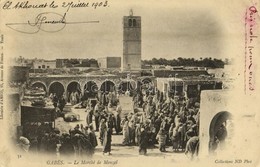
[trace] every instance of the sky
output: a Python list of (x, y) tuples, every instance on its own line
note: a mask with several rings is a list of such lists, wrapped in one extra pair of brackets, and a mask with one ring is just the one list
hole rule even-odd
[[(196, 59), (208, 57), (224, 59), (228, 57), (233, 56), (229, 50), (235, 50), (230, 41), (234, 39), (234, 34), (240, 33), (243, 27), (239, 22), (243, 14), (228, 6), (223, 5), (225, 0), (207, 2), (199, 1), (179, 1), (174, 2), (165, 0), (159, 1), (152, 0), (148, 1), (133, 0), (129, 2), (125, 0), (108, 0), (109, 7), (100, 7), (96, 9), (90, 8), (70, 8), (66, 15), (66, 21), (71, 22), (100, 21), (97, 23), (91, 23), (67, 25), (63, 30), (55, 33), (48, 33), (41, 31), (35, 34), (25, 34), (17, 32), (5, 26), (4, 30), (7, 34), (11, 34), (6, 37), (11, 50), (9, 51), (10, 57), (41, 58), (47, 59), (66, 58), (94, 58), (112, 56), (122, 57), (123, 49), (123, 29), (122, 22), (123, 16), (128, 16), (131, 8), (133, 11), (134, 15), (141, 16), (142, 20), (142, 59), (162, 58), (171, 59), (180, 57), (187, 58), (194, 58)], [(26, 22), (29, 20), (34, 20), (39, 12), (56, 12), (62, 15), (67, 11), (63, 8), (59, 8), (54, 10), (48, 9), (38, 10), (40, 9), (24, 9), (4, 11), (4, 16), (11, 19), (5, 19), (6, 22)], [(89, 1), (82, 0), (73, 2), (93, 2)], [(236, 3), (232, 0), (229, 4)], [(20, 15), (15, 15), (18, 11)], [(43, 2), (52, 2), (46, 0)]]

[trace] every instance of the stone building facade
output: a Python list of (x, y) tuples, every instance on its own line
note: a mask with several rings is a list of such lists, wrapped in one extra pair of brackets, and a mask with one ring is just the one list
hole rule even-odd
[(121, 68), (121, 57), (106, 57), (102, 58), (98, 58), (98, 64), (99, 68)]

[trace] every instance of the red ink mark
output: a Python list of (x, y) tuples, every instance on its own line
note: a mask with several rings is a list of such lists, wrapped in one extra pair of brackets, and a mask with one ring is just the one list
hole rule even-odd
[(246, 9), (245, 16), (245, 58), (244, 73), (244, 93), (246, 94), (247, 85), (246, 87), (247, 84), (246, 83), (246, 75), (247, 77), (246, 72), (247, 71), (246, 68), (247, 60), (246, 62), (247, 58), (247, 11)]
[(248, 8), (245, 13), (245, 57), (244, 76), (244, 91), (246, 95), (249, 91), (254, 91), (255, 89), (255, 72), (254, 67), (255, 69), (254, 57), (256, 50), (255, 52), (256, 41), (258, 37), (257, 34), (257, 20), (256, 13), (258, 12), (255, 6), (252, 6)]

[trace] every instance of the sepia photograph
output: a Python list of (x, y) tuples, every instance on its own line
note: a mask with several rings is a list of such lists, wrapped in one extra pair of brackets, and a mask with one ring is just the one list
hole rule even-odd
[(226, 1), (185, 0), (181, 1), (173, 0), (57, 0), (0, 0), (0, 44), (1, 50), (0, 67), (0, 167), (29, 166), (123, 166), (127, 167), (148, 166), (231, 166), (256, 167), (260, 165), (260, 134), (259, 77), (259, 38), (260, 28), (259, 1), (250, 0)]

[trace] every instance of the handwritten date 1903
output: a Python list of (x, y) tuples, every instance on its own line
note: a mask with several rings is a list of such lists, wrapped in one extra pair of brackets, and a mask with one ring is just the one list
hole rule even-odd
[(98, 7), (109, 7), (108, 2), (109, 1), (104, 1), (104, 2), (102, 1), (90, 3), (88, 2), (80, 2), (76, 3), (72, 1), (73, 2), (63, 2), (62, 5), (63, 8), (67, 8), (67, 10), (68, 12), (70, 8), (82, 8), (91, 7), (95, 9)]

